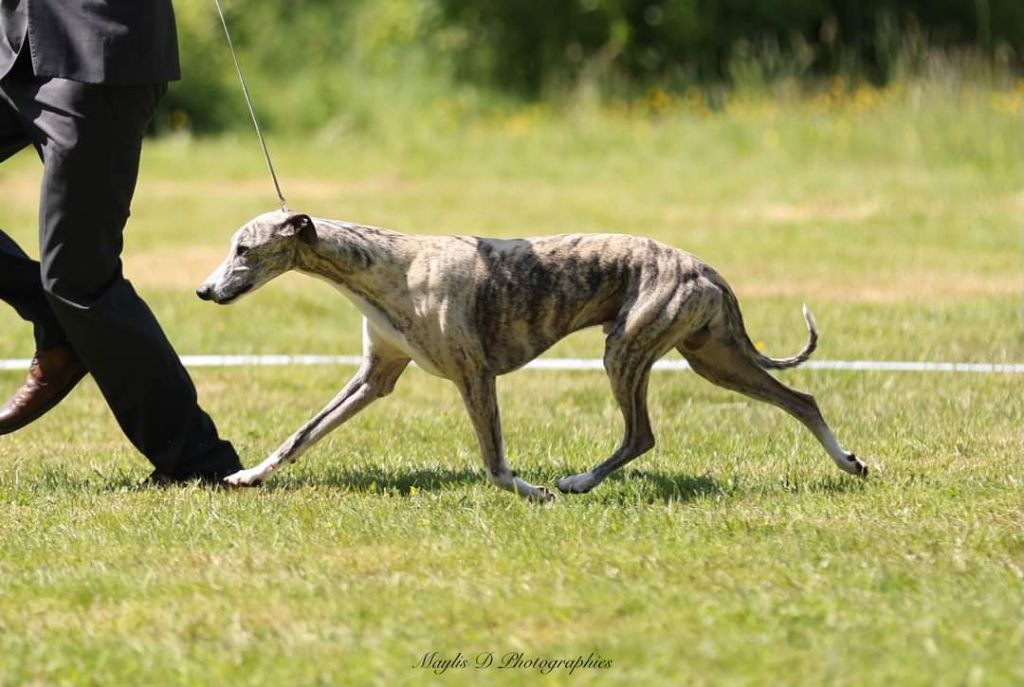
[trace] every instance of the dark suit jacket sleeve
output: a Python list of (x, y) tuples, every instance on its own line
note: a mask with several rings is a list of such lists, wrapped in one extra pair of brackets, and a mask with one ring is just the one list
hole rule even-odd
[[(180, 78), (176, 26), (171, 0), (22, 0), (15, 12), (27, 12), (27, 32), (34, 72), (38, 76), (60, 77), (88, 83), (121, 84), (142, 84), (166, 82)], [(6, 6), (11, 0), (0, 0)]]

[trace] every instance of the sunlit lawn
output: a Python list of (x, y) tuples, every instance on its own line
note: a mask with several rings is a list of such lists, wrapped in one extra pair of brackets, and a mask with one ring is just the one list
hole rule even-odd
[[(538, 681), (539, 668), (497, 668), (508, 651), (545, 659), (598, 655), (611, 667), (552, 671), (551, 684), (991, 685), (1020, 683), (1022, 386), (1020, 376), (803, 371), (785, 373), (786, 382), (815, 394), (843, 441), (877, 469), (865, 483), (839, 473), (805, 431), (780, 412), (710, 386), (689, 373), (656, 372), (650, 390), (659, 446), (588, 496), (564, 497), (547, 509), (524, 504), (486, 483), (467, 419), (450, 384), (411, 369), (394, 391), (260, 490), (138, 489), (148, 467), (122, 437), (91, 380), (42, 421), (0, 442), (0, 684), (410, 684)], [(574, 231), (618, 231), (654, 236), (704, 257), (728, 278), (740, 297), (749, 330), (771, 355), (789, 355), (804, 342), (799, 304), (808, 302), (820, 322), (822, 359), (1021, 362), (1020, 118), (989, 94), (965, 92), (956, 101), (926, 93), (844, 106), (739, 107), (725, 116), (680, 112), (653, 119), (612, 113), (559, 116), (529, 109), (506, 120), (470, 120), (393, 135), (270, 140), (288, 201), (302, 211), (416, 232), (517, 236)], [(149, 144), (127, 241), (126, 273), (150, 302), (180, 353), (359, 353), (359, 318), (334, 290), (292, 275), (225, 309), (201, 302), (191, 292), (222, 257), (232, 230), (275, 202), (255, 140), (242, 137), (217, 140), (164, 139)], [(601, 460), (620, 437), (620, 420), (602, 373), (522, 371), (500, 381), (510, 463), (529, 480), (548, 484)], [(343, 386), (351, 367), (195, 369), (201, 400), (250, 463), (262, 457)], [(0, 167), (0, 225), (33, 252), (38, 163), (26, 154)], [(30, 330), (8, 309), (0, 311), (0, 358), (30, 356)], [(602, 338), (595, 330), (560, 344), (550, 355), (599, 356)], [(439, 676), (415, 665), (431, 652), (470, 661)], [(5, 372), (0, 380), (12, 392), (23, 373)], [(496, 655), (491, 669), (472, 667), (485, 651)]]

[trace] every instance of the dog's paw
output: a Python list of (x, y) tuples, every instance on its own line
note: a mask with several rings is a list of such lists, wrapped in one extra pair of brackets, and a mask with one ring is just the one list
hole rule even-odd
[(597, 483), (589, 472), (568, 476), (563, 478), (557, 482), (557, 488), (563, 493), (585, 493), (591, 490)]
[(869, 470), (868, 465), (859, 459), (855, 454), (847, 452), (841, 459), (836, 459), (835, 462), (840, 469), (848, 473), (864, 478), (868, 476)]
[(535, 493), (532, 498), (533, 501), (540, 503), (554, 503), (557, 499), (556, 495), (550, 491), (546, 486), (538, 486)]
[(223, 481), (227, 485), (235, 487), (248, 487), (260, 485), (264, 479), (264, 475), (259, 471), (252, 469), (243, 469), (224, 478)]
[(861, 460), (855, 455), (851, 453), (848, 455), (857, 476), (865, 478), (869, 475), (869, 468), (867, 464)]

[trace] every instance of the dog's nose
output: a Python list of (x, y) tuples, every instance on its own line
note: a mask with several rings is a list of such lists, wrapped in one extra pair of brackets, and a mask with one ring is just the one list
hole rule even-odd
[(212, 285), (208, 284), (202, 284), (196, 291), (197, 296), (202, 300), (206, 301), (211, 300), (212, 296), (213, 289)]

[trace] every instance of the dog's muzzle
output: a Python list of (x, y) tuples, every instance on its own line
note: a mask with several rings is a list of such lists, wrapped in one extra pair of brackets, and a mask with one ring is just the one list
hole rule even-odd
[(228, 304), (236, 300), (254, 288), (252, 284), (246, 284), (230, 295), (216, 295), (214, 287), (205, 283), (197, 289), (196, 293), (199, 298), (206, 301), (212, 301), (218, 304)]

